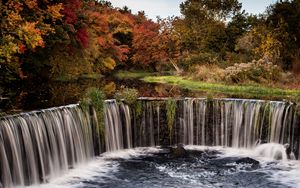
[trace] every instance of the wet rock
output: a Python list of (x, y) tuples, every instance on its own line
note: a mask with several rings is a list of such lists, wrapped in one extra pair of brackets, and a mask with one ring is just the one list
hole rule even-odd
[(178, 144), (176, 148), (171, 148), (170, 153), (171, 156), (175, 158), (180, 158), (189, 156), (188, 155), (188, 153), (184, 148), (182, 144)]
[(244, 158), (239, 159), (235, 162), (238, 164), (251, 164), (251, 168), (252, 168), (256, 169), (260, 167), (260, 165), (259, 161), (256, 160), (248, 157), (246, 157)]
[(290, 145), (289, 144), (285, 144), (284, 146), (286, 150), (286, 154), (289, 156), (291, 154), (292, 150)]
[(286, 153), (288, 159), (290, 159), (294, 160), (295, 158), (294, 151), (296, 151), (292, 149), (291, 145), (287, 143), (288, 144), (284, 144), (284, 146)]

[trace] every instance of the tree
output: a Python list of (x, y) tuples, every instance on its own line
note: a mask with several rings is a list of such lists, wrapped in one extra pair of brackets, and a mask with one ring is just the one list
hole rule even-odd
[(181, 49), (180, 34), (175, 30), (174, 23), (180, 18), (174, 17), (169, 17), (165, 19), (159, 19), (158, 22), (160, 25), (159, 42), (159, 46), (158, 50), (160, 51), (161, 60), (162, 64), (164, 62), (168, 64), (169, 62), (174, 67), (178, 74), (182, 72), (178, 65), (178, 62), (181, 56)]
[(160, 30), (159, 24), (154, 22), (150, 20), (145, 20), (140, 23), (135, 25), (133, 29), (133, 42), (134, 54), (132, 59), (134, 63), (139, 65), (143, 67), (150, 66), (154, 69), (156, 69), (156, 65), (160, 62), (160, 57), (158, 49), (159, 41), (159, 28)]
[(28, 0), (23, 1), (19, 0), (13, 1), (7, 0), (9, 1), (1, 1), (0, 6), (0, 15), (1, 19), (0, 26), (0, 65), (11, 72), (18, 73), (22, 78), (23, 74), (21, 67), (23, 62), (19, 59), (21, 55), (27, 52), (34, 52), (38, 48), (43, 48), (45, 45), (45, 38), (51, 34), (55, 33), (55, 24), (61, 20), (62, 16), (60, 12), (64, 6), (60, 3), (57, 3), (52, 1)]
[(272, 33), (273, 38), (281, 43), (280, 53), (281, 57), (281, 62), (286, 68), (291, 66), (293, 61), (297, 61), (300, 56), (300, 42), (299, 44), (300, 36), (300, 32), (297, 26), (300, 25), (300, 0), (293, 0), (291, 1), (285, 0), (283, 1), (279, 1), (269, 7), (267, 11), (267, 17), (266, 24), (269, 29)]
[(224, 21), (231, 17), (235, 15), (240, 11), (241, 5), (237, 0), (229, 0), (231, 1), (219, 0), (215, 1), (211, 0), (188, 0), (180, 5), (181, 12), (184, 16), (182, 20), (178, 21), (175, 27), (180, 34), (183, 47), (183, 49), (189, 57), (194, 56), (201, 57), (207, 56), (209, 60), (215, 57), (221, 59), (225, 56), (227, 36), (226, 35), (226, 25)]

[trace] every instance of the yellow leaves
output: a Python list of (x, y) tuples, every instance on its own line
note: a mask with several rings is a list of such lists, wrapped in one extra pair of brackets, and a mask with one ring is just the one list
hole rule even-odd
[(10, 11), (7, 18), (7, 23), (9, 27), (16, 27), (21, 20), (22, 22), (22, 18), (18, 12)]
[(44, 47), (44, 42), (42, 37), (42, 33), (41, 30), (36, 28), (37, 22), (25, 22), (21, 27), (19, 33), (19, 37), (23, 40), (24, 40), (28, 48), (34, 49), (39, 46), (42, 47)]
[(255, 53), (260, 54), (261, 54), (263, 58), (268, 59), (274, 61), (280, 57), (280, 53), (282, 46), (281, 42), (274, 37), (272, 33), (268, 33), (266, 36), (262, 36), (261, 44), (255, 49)]
[(33, 9), (37, 7), (38, 3), (37, 5), (37, 0), (25, 0), (25, 3), (29, 9)]
[(62, 18), (62, 13), (61, 15), (60, 11), (63, 10), (63, 5), (62, 3), (58, 3), (60, 4), (49, 6), (48, 4), (47, 7), (47, 11), (51, 16), (53, 21), (54, 21), (58, 20)]
[(13, 10), (17, 12), (19, 12), (23, 10), (23, 3), (16, 1), (14, 1), (10, 0), (9, 2), (8, 0), (7, 7), (7, 11), (8, 9)]
[(108, 57), (104, 59), (103, 64), (105, 67), (106, 68), (110, 70), (113, 70), (115, 68), (116, 64), (116, 62), (110, 57)]
[(13, 54), (14, 54), (18, 52), (18, 46), (14, 41), (14, 37), (10, 35), (7, 35), (2, 38), (2, 39), (4, 43), (4, 45), (1, 45), (0, 48), (0, 57), (5, 57), (8, 62), (10, 62), (13, 58)]
[(116, 84), (112, 81), (108, 83), (103, 87), (103, 90), (106, 95), (110, 95), (114, 93), (115, 93), (116, 89)]
[(0, 9), (2, 13), (1, 21), (0, 23), (2, 38), (0, 41), (0, 59), (6, 63), (10, 63), (17, 62), (18, 54), (25, 53), (25, 50), (34, 51), (38, 47), (44, 47), (44, 36), (54, 32), (54, 25), (50, 22), (53, 21), (54, 22), (62, 18), (60, 12), (63, 8), (62, 3), (58, 4), (44, 0), (9, 0), (1, 4)]
[(126, 34), (132, 32), (133, 25), (133, 21), (126, 16), (127, 15), (121, 15), (120, 13), (116, 13), (109, 17), (109, 24), (113, 34), (118, 33), (122, 33)]

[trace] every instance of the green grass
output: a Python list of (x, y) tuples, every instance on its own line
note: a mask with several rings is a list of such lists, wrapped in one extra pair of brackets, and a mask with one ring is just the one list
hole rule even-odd
[(142, 80), (146, 82), (153, 83), (161, 83), (175, 85), (185, 89), (201, 91), (215, 92), (240, 96), (253, 97), (253, 96), (258, 97), (263, 97), (261, 96), (270, 97), (283, 97), (287, 99), (298, 99), (300, 96), (300, 90), (288, 90), (284, 89), (267, 87), (263, 86), (258, 86), (236, 85), (230, 85), (210, 83), (203, 82), (190, 80), (179, 76), (148, 76), (142, 79)]
[(141, 79), (141, 78), (153, 76), (166, 75), (172, 74), (172, 72), (152, 72), (138, 71), (134, 70), (136, 71), (119, 71), (114, 74), (114, 78), (115, 77), (119, 79)]
[(86, 79), (99, 79), (105, 77), (103, 75), (99, 74), (95, 74), (97, 73), (93, 74), (84, 74), (79, 77), (79, 78)]
[(154, 76), (159, 74), (155, 72), (151, 72), (135, 71), (119, 71), (115, 73), (114, 76), (115, 77), (119, 79), (138, 79), (150, 76)]

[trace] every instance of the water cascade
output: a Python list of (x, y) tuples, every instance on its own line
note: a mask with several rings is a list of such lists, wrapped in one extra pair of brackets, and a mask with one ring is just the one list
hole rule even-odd
[(89, 118), (87, 118), (87, 114), (82, 112), (82, 110), (74, 105), (50, 109), (37, 112), (26, 113), (14, 116), (3, 117), (0, 122), (0, 164), (1, 170), (0, 183), (5, 187), (11, 187), (15, 185), (23, 186), (30, 184), (37, 184), (41, 182), (46, 182), (50, 179), (63, 173), (69, 168), (73, 168), (76, 164), (86, 162), (90, 160), (94, 156), (92, 134)]
[(260, 139), (269, 142), (284, 144), (289, 143), (293, 149), (298, 145), (298, 140), (294, 140), (298, 134), (298, 118), (296, 112), (295, 105), (287, 102), (282, 102), (253, 100), (231, 99), (218, 99), (209, 101), (205, 99), (187, 99), (179, 103), (183, 103), (183, 107), (178, 112), (182, 119), (181, 121), (180, 130), (183, 134), (183, 144), (189, 144), (232, 147), (241, 148), (252, 148), (256, 145), (256, 141)]
[[(166, 104), (164, 99), (139, 99), (139, 105), (128, 105), (124, 103), (119, 103), (115, 100), (106, 100), (104, 111), (105, 129), (102, 135), (95, 135), (97, 120), (94, 111), (88, 112), (83, 110), (77, 105), (72, 105), (16, 115), (3, 117), (0, 120), (0, 187), (11, 187), (15, 185), (21, 186), (46, 182), (51, 178), (59, 175), (81, 163), (87, 162), (93, 157), (106, 151), (114, 151), (126, 148), (143, 147), (176, 144), (218, 146), (254, 149), (258, 140), (263, 143), (277, 143), (275, 149), (282, 151), (281, 145), (288, 143), (298, 159), (300, 149), (299, 120), (296, 105), (288, 102), (282, 102), (255, 100), (231, 99), (214, 99), (188, 98), (176, 100), (176, 114), (171, 134), (167, 123)], [(272, 150), (264, 153), (259, 149), (267, 147), (263, 144), (256, 152), (269, 156), (273, 155)]]
[(274, 143), (265, 143), (267, 144), (262, 144), (258, 146), (255, 150), (256, 155), (273, 159), (278, 160), (282, 159), (285, 160), (288, 158), (286, 153), (286, 149), (283, 145)]

